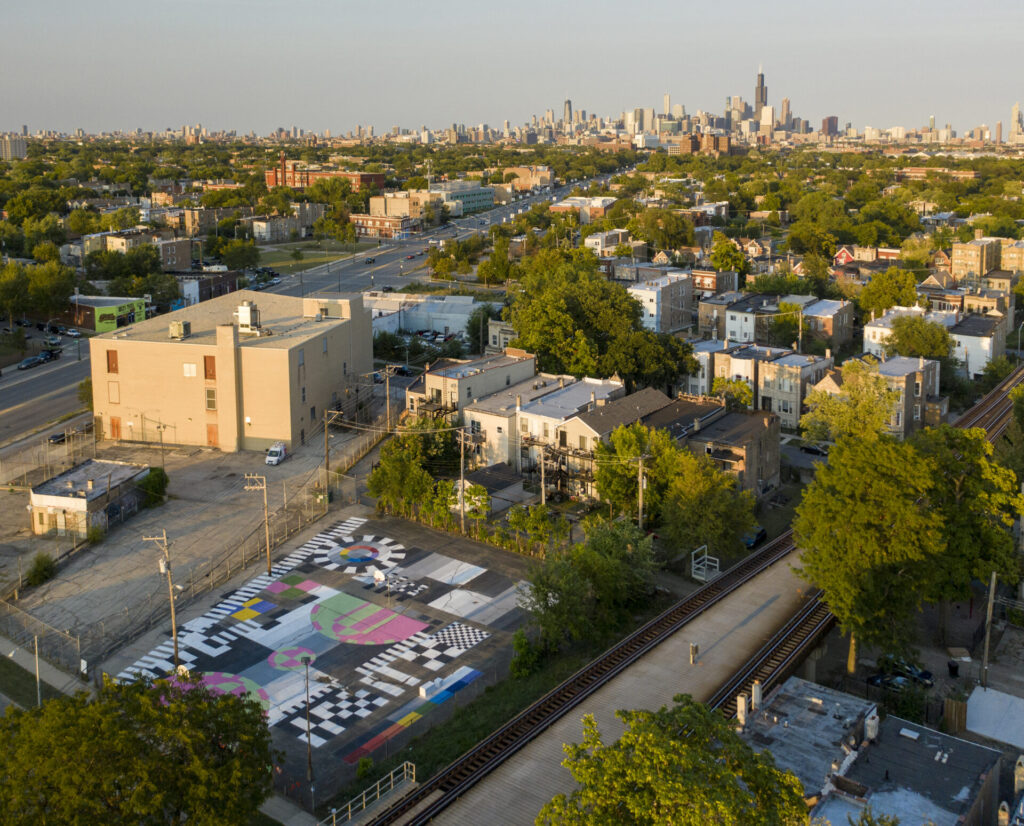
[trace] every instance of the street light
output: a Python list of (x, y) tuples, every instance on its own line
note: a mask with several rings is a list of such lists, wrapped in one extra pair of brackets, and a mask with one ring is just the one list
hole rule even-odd
[(306, 713), (307, 733), (307, 781), (310, 785), (311, 803), (311, 809), (315, 814), (315, 788), (313, 770), (311, 746), (310, 707), (309, 688), (309, 667), (311, 659), (308, 655), (301, 657), (301, 661), (305, 668)]

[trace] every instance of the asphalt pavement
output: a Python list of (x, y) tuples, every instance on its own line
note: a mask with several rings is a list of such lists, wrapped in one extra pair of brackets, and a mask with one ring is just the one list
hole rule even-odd
[[(62, 358), (21, 372), (12, 367), (5, 368), (0, 378), (0, 448), (29, 435), (40, 432), (44, 425), (82, 408), (77, 392), (78, 384), (90, 375), (89, 349), (87, 340), (81, 339), (81, 360), (78, 360), (78, 345), (72, 341), (65, 341)], [(51, 430), (55, 432), (62, 427), (54, 426)]]

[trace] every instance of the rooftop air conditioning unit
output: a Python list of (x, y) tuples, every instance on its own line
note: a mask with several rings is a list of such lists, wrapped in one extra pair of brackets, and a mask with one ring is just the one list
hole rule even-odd
[(172, 321), (169, 325), (169, 338), (174, 339), (181, 340), (189, 337), (191, 333), (191, 323), (187, 321)]

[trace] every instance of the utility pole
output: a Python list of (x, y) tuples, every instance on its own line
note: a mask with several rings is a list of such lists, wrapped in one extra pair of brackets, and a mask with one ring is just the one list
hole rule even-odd
[(263, 491), (266, 550), (267, 574), (271, 576), (271, 549), (269, 527), (269, 513), (268, 509), (266, 477), (261, 475), (245, 473), (246, 484), (243, 490), (250, 491)]
[(639, 455), (638, 470), (638, 526), (641, 531), (643, 530), (643, 499), (644, 481), (643, 470), (644, 454)]
[(324, 412), (324, 454), (325, 476), (325, 488), (329, 483), (330, 462), (329, 455), (329, 413), (326, 409)]
[(459, 436), (460, 448), (460, 529), (463, 535), (465, 534), (465, 476), (464, 472), (465, 468), (465, 439), (466, 435), (463, 427), (457, 431)]
[(993, 607), (997, 576), (994, 569), (991, 575), (986, 613), (985, 636), (983, 658), (983, 665), (981, 679), (982, 688), (987, 688), (987, 684), (989, 663), (989, 656), (990, 636), (993, 613)]
[(159, 567), (160, 573), (166, 575), (169, 589), (170, 614), (172, 629), (173, 653), (175, 672), (179, 667), (179, 654), (176, 627), (176, 620), (174, 590), (169, 552), (169, 547), (166, 536), (166, 530), (163, 530), (161, 536), (143, 537), (143, 541), (154, 542), (160, 550), (162, 555), (159, 561)]
[(546, 454), (545, 447), (542, 443), (539, 448), (541, 476), (541, 504), (546, 506), (546, 481), (545, 476)]

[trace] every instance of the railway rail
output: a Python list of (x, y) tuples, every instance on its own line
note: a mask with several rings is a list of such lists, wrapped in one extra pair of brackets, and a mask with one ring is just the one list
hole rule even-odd
[[(675, 632), (767, 568), (795, 551), (792, 530), (787, 532), (672, 607), (593, 661), (482, 741), (420, 787), (373, 820), (370, 826), (383, 826), (390, 823), (421, 824), (428, 822), (474, 785), (598, 689)], [(730, 717), (735, 715), (738, 694), (758, 680), (766, 692), (790, 672), (834, 625), (836, 621), (819, 591), (804, 602), (797, 614), (764, 645), (707, 703)], [(957, 428), (983, 427), (993, 442), (1007, 429), (1013, 410), (1010, 390), (1024, 382), (1024, 366), (1018, 367), (956, 422)]]

